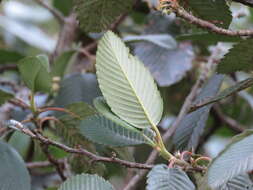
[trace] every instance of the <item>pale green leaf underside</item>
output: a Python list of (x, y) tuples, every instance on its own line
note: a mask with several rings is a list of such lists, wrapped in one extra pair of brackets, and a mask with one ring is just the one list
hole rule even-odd
[(79, 175), (72, 177), (65, 182), (60, 186), (59, 190), (114, 190), (113, 186), (108, 182), (103, 179), (103, 178), (96, 175), (82, 174), (80, 175)]
[(157, 165), (152, 169), (148, 175), (147, 186), (146, 190), (195, 190), (195, 187), (185, 172), (179, 169), (175, 168), (168, 168), (168, 166), (161, 164), (162, 165)]
[(97, 55), (96, 66), (98, 80), (101, 91), (112, 111), (122, 119), (134, 126), (138, 128), (146, 128), (157, 124), (161, 119), (163, 108), (163, 103), (159, 92), (150, 73), (138, 59), (129, 54), (129, 50), (120, 39), (113, 32), (107, 32), (99, 43)]
[(239, 135), (232, 139), (232, 141), (214, 160), (211, 164), (208, 171), (208, 183), (212, 188), (216, 188), (227, 182), (227, 181), (240, 174), (242, 174), (251, 171), (253, 168), (253, 131), (247, 131), (240, 135)]

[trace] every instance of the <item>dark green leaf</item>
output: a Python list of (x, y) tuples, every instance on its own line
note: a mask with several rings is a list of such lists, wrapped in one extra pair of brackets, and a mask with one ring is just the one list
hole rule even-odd
[(47, 58), (44, 56), (36, 56), (34, 57), (27, 57), (19, 61), (18, 66), (18, 68), (21, 74), (21, 76), (28, 88), (29, 88), (34, 92), (39, 92), (37, 91), (44, 92), (50, 92), (51, 88), (51, 77), (48, 70), (49, 70), (49, 64)]
[(73, 7), (73, 0), (53, 0), (53, 4), (55, 8), (56, 8), (60, 11), (66, 16), (68, 16), (70, 13)]
[(194, 185), (185, 172), (178, 168), (168, 168), (168, 166), (161, 164), (162, 165), (157, 165), (150, 171), (148, 175), (147, 186), (146, 190), (194, 190), (196, 189)]
[[(209, 113), (210, 110), (212, 105), (211, 105), (204, 107), (186, 115), (181, 122), (175, 133), (173, 137), (173, 142), (178, 150), (183, 150), (185, 149), (190, 150), (191, 148), (195, 148), (198, 144), (200, 136), (203, 134), (207, 119), (208, 119)], [(222, 75), (214, 75), (208, 82), (201, 91), (196, 100), (197, 101), (198, 101), (206, 97), (208, 97), (216, 94), (217, 93), (224, 78), (224, 76)]]
[(243, 40), (239, 43), (235, 45), (234, 46), (225, 56), (220, 62), (218, 65), (217, 70), (220, 73), (224, 73), (226, 74), (238, 71), (249, 71), (253, 70), (253, 52), (252, 48), (253, 44), (253, 39), (245, 39), (247, 40)]
[(0, 141), (0, 190), (30, 190), (31, 188), (31, 180), (28, 171), (24, 162), (18, 153), (9, 145), (5, 143)]
[(0, 49), (0, 64), (3, 64), (11, 62), (16, 62), (23, 58), (24, 56), (20, 54), (17, 52), (9, 50), (4, 49)]
[(125, 13), (130, 10), (132, 5), (133, 5), (133, 1), (131, 0), (78, 0), (74, 0), (74, 2), (80, 24), (80, 26), (84, 31), (89, 32), (100, 32), (109, 28), (107, 27), (114, 22), (117, 18), (119, 16), (124, 13)]
[(80, 175), (74, 176), (69, 179), (60, 186), (59, 190), (114, 190), (113, 186), (108, 182), (103, 179), (103, 178), (96, 175), (82, 174)]
[(195, 15), (203, 19), (213, 23), (224, 28), (228, 28), (232, 20), (232, 16), (228, 4), (227, 6), (227, 2), (224, 0), (204, 0), (206, 1), (200, 0), (189, 0), (187, 4), (191, 10), (192, 10)]

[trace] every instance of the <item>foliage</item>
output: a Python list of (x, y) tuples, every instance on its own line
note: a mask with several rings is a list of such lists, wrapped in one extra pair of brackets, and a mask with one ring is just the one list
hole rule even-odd
[[(186, 0), (55, 0), (48, 2), (41, 0), (31, 0), (19, 1), (10, 0), (1, 2), (0, 34), (0, 190), (114, 190), (118, 189), (127, 190), (196, 190), (244, 190), (253, 188), (252, 174), (253, 146), (252, 116), (253, 112), (252, 79), (253, 58), (252, 49), (252, 25), (253, 11), (248, 6), (253, 7), (253, 3), (247, 0)], [(146, 176), (145, 183), (138, 183)]]

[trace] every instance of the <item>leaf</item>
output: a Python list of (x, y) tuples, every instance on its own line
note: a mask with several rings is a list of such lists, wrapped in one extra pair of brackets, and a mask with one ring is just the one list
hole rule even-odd
[(85, 102), (91, 105), (95, 97), (101, 96), (101, 92), (100, 92), (96, 78), (94, 74), (90, 74), (86, 73), (87, 74), (74, 74), (67, 77), (60, 83), (60, 89), (58, 94), (55, 100), (55, 105), (62, 107), (77, 102)]
[(80, 24), (80, 26), (84, 31), (89, 32), (100, 32), (105, 30), (108, 29), (109, 25), (113, 23), (121, 14), (125, 13), (130, 10), (133, 4), (133, 0), (79, 0), (74, 0), (74, 3)]
[[(81, 134), (90, 140), (96, 143), (108, 146), (115, 147), (129, 146), (143, 144), (147, 144), (151, 143), (146, 138), (153, 140), (154, 136), (152, 132), (147, 130), (142, 131), (138, 130), (129, 124), (122, 120), (112, 113), (104, 98), (103, 97), (99, 97), (94, 100), (94, 105), (100, 113), (89, 117), (84, 119), (81, 123), (79, 127)], [(144, 134), (147, 138), (143, 137)]]
[(220, 187), (214, 190), (248, 190), (253, 189), (253, 183), (250, 178), (248, 174), (242, 174), (240, 175), (239, 175), (233, 178), (226, 183), (224, 184)]
[(188, 3), (189, 8), (192, 10), (195, 15), (203, 19), (213, 23), (224, 28), (228, 28), (232, 20), (232, 16), (228, 6), (225, 0), (204, 0), (206, 1), (200, 0), (189, 0)]
[(51, 88), (51, 77), (48, 70), (49, 69), (48, 62), (44, 56), (36, 56), (32, 57), (27, 57), (19, 61), (18, 66), (21, 76), (28, 88), (29, 88), (34, 92), (39, 92), (37, 91), (44, 92), (50, 92)]
[[(179, 81), (185, 76), (186, 72), (192, 68), (192, 61), (194, 57), (192, 46), (188, 44), (179, 44), (173, 49), (168, 50), (168, 49), (157, 45), (153, 43), (145, 42), (135, 43), (134, 49), (134, 53), (144, 64), (148, 68), (158, 84), (158, 85), (163, 87), (172, 85)], [(146, 26), (145, 31), (142, 35), (146, 36), (146, 35), (150, 36), (158, 34), (168, 35), (168, 31), (171, 35), (172, 34), (176, 33), (177, 26), (173, 25), (174, 21), (170, 17), (158, 14), (150, 14), (148, 18), (149, 18), (147, 28)], [(174, 42), (170, 40), (169, 46), (174, 46)]]
[(77, 175), (73, 177), (72, 177), (66, 181), (60, 186), (59, 190), (114, 190), (113, 186), (108, 182), (103, 179), (103, 178), (96, 175), (84, 174), (80, 174), (82, 175)]
[(138, 59), (129, 54), (129, 50), (119, 38), (113, 32), (107, 32), (99, 43), (96, 59), (96, 67), (98, 80), (101, 91), (112, 111), (122, 119), (134, 126), (138, 128), (147, 128), (158, 124), (161, 118), (163, 110), (163, 103), (159, 92), (150, 73)]
[(0, 88), (0, 106), (6, 102), (7, 101), (15, 97), (14, 96), (12, 93), (8, 92), (2, 88)]
[(16, 62), (23, 58), (23, 55), (22, 55), (17, 52), (5, 49), (0, 49), (0, 64), (3, 64), (12, 62)]
[(252, 47), (253, 45), (253, 39), (245, 39), (247, 40), (243, 40), (237, 44), (231, 49), (230, 50), (220, 62), (218, 65), (217, 70), (220, 73), (228, 74), (233, 72), (240, 71), (249, 71), (253, 70), (253, 63), (252, 65), (253, 55)]
[(153, 44), (143, 42), (137, 44), (134, 51), (136, 56), (140, 58), (144, 63), (146, 67), (148, 67), (153, 76), (156, 80), (159, 86), (163, 87), (172, 85), (179, 81), (183, 78), (187, 71), (189, 71), (192, 67), (193, 53), (191, 47), (187, 45), (185, 46), (180, 46), (175, 50), (169, 50), (160, 47)]
[(168, 49), (176, 49), (177, 47), (177, 43), (174, 38), (170, 35), (166, 34), (146, 34), (148, 35), (131, 36), (127, 36), (122, 39), (126, 42), (135, 42), (146, 41), (163, 48)]
[(31, 141), (30, 137), (24, 134), (19, 132), (20, 131), (15, 131), (11, 136), (9, 140), (8, 139), (8, 144), (9, 144), (18, 151), (19, 154), (24, 158), (25, 158), (29, 150)]
[(27, 170), (24, 162), (18, 153), (9, 145), (1, 141), (0, 142), (0, 180), (0, 189), (3, 190), (30, 190), (31, 188), (31, 180), (29, 174)]
[(68, 65), (72, 57), (75, 52), (76, 51), (67, 51), (63, 53), (58, 57), (57, 58), (54, 63), (53, 66), (51, 74), (54, 77), (58, 77), (62, 78), (64, 75)]
[(193, 105), (191, 107), (191, 111), (198, 109), (201, 107), (208, 105), (212, 103), (214, 103), (230, 96), (238, 92), (247, 88), (248, 88), (253, 85), (253, 78), (248, 78), (233, 85), (219, 93), (217, 96), (211, 98), (209, 97), (203, 98), (205, 99), (200, 100)]
[[(175, 132), (174, 136), (173, 137), (173, 142), (176, 147), (177, 150), (183, 150), (187, 149), (188, 150), (194, 148), (198, 145), (199, 139), (203, 133), (206, 125), (206, 122), (208, 118), (210, 109), (211, 109), (212, 105), (211, 105), (204, 107), (186, 115), (182, 120)], [(197, 101), (198, 101), (206, 97), (214, 95), (217, 93), (224, 78), (224, 76), (222, 75), (214, 75), (207, 83), (201, 91), (196, 100)]]
[(82, 134), (91, 141), (100, 144), (115, 147), (129, 146), (143, 144), (148, 144), (148, 141), (143, 137), (142, 132), (138, 131), (137, 129), (124, 126), (122, 126), (108, 119), (102, 115), (94, 115), (96, 116), (91, 116), (83, 120), (80, 125), (79, 129), (81, 134)]
[(178, 168), (167, 168), (169, 167), (163, 164), (159, 164), (161, 165), (157, 165), (149, 172), (147, 182), (147, 190), (194, 190), (196, 189), (194, 185), (185, 172)]
[(252, 163), (253, 157), (253, 132), (252, 130), (248, 130), (243, 133), (234, 137), (231, 142), (226, 147), (212, 162), (209, 167), (207, 175), (208, 179), (208, 184), (209, 184), (211, 188), (216, 188), (227, 182), (236, 176), (250, 171), (253, 170), (253, 161)]
[(67, 16), (71, 13), (73, 6), (73, 0), (53, 0), (53, 4), (55, 8), (56, 8), (60, 11), (66, 16)]

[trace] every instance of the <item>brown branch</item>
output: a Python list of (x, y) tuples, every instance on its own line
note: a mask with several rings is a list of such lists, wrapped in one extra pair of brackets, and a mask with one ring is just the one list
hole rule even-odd
[(15, 106), (19, 107), (23, 109), (29, 109), (30, 108), (29, 105), (28, 105), (24, 102), (21, 100), (17, 98), (15, 98), (8, 101), (8, 102), (14, 105)]
[(39, 141), (43, 144), (48, 146), (52, 146), (57, 147), (69, 153), (82, 155), (87, 157), (91, 159), (93, 163), (94, 162), (105, 162), (114, 163), (130, 168), (147, 169), (151, 169), (153, 166), (154, 165), (137, 163), (119, 159), (114, 157), (112, 158), (100, 156), (92, 153), (80, 147), (76, 148), (72, 148), (60, 143), (49, 139), (45, 137), (38, 133), (33, 132), (23, 126), (21, 123), (15, 122), (15, 126), (13, 126), (11, 127), (17, 130), (18, 130), (34, 139)]
[(189, 13), (184, 9), (176, 3), (173, 3), (173, 4), (170, 8), (177, 16), (182, 18), (189, 22), (189, 23), (194, 24), (202, 28), (209, 30), (209, 31), (223, 35), (232, 36), (253, 36), (253, 30), (247, 29), (249, 30), (240, 30), (234, 31), (227, 29), (226, 29), (219, 27), (212, 23), (202, 19), (198, 18), (193, 15)]
[[(26, 163), (26, 167), (29, 169), (40, 168), (50, 167), (53, 166), (51, 162), (47, 161), (42, 161), (38, 162), (30, 162)], [(57, 160), (58, 162), (64, 164), (64, 160)]]
[(62, 180), (63, 181), (64, 181), (68, 178), (64, 175), (64, 163), (60, 162), (54, 158), (53, 157), (50, 153), (48, 149), (49, 148), (49, 144), (45, 144), (41, 143), (41, 146), (42, 150), (46, 156), (49, 162), (55, 167), (58, 174)]
[(58, 56), (63, 52), (69, 49), (69, 48), (73, 42), (75, 38), (77, 33), (76, 31), (78, 26), (75, 14), (71, 14), (71, 15), (65, 18), (65, 21), (61, 28), (57, 43), (56, 47), (52, 55), (51, 56), (50, 60), (51, 62)]
[(11, 64), (4, 64), (4, 65), (0, 67), (0, 73), (2, 73), (7, 70), (17, 70), (17, 65)]
[(247, 129), (247, 127), (242, 125), (235, 120), (231, 118), (223, 113), (218, 105), (214, 105), (213, 109), (214, 111), (215, 116), (217, 116), (217, 118), (218, 118), (231, 129), (237, 133), (240, 133), (244, 131), (244, 129)]
[(63, 24), (65, 21), (65, 19), (63, 15), (57, 10), (50, 6), (46, 3), (45, 4), (44, 0), (36, 0), (37, 3), (41, 5), (41, 6), (45, 8), (58, 20), (60, 24)]

